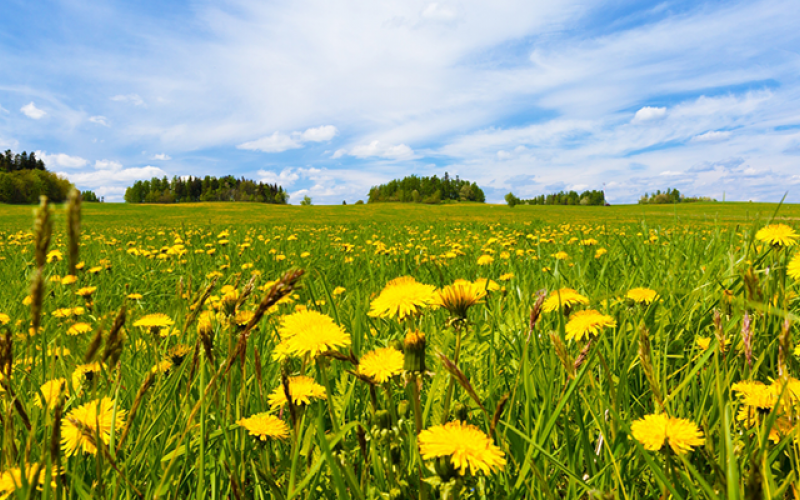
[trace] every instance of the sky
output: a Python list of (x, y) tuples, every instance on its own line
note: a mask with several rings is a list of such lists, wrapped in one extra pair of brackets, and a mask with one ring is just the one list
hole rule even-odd
[(610, 203), (635, 203), (644, 192), (677, 188), (686, 194), (731, 200), (800, 201), (800, 1), (645, 1), (428, 0), (152, 1), (4, 0), (0, 26), (0, 149), (36, 151), (49, 168), (110, 201), (122, 201), (125, 188), (138, 179), (167, 176), (233, 175), (282, 185), (296, 204), (307, 194), (316, 205), (366, 200), (370, 187), (404, 176), (457, 175), (481, 185), (489, 202), (501, 202), (508, 191), (522, 198), (563, 190), (604, 189)]

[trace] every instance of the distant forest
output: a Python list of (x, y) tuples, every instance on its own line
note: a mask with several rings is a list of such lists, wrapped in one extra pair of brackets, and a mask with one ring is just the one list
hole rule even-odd
[(43, 161), (37, 158), (34, 152), (15, 154), (10, 150), (0, 156), (0, 203), (25, 204), (38, 203), (40, 195), (46, 195), (52, 202), (61, 202), (65, 201), (72, 186), (70, 182), (47, 170)]
[(640, 199), (638, 203), (641, 204), (669, 204), (678, 203), (701, 202), (712, 202), (717, 200), (707, 197), (688, 197), (684, 195), (677, 189), (672, 189), (668, 188), (664, 193), (659, 190), (651, 194), (646, 192)]
[(601, 190), (588, 190), (580, 193), (573, 191), (562, 191), (545, 195), (541, 195), (530, 199), (519, 199), (510, 192), (506, 197), (506, 202), (511, 206), (524, 204), (531, 205), (573, 205), (596, 206), (605, 205), (604, 192)]
[(386, 184), (370, 188), (368, 203), (385, 202), (403, 202), (436, 204), (449, 201), (462, 201), (485, 202), (485, 194), (476, 183), (462, 180), (457, 176), (452, 180), (447, 172), (441, 179), (436, 176), (428, 177), (418, 177), (414, 175), (408, 176), (400, 180), (394, 180)]
[(131, 187), (127, 188), (124, 197), (125, 201), (129, 203), (173, 203), (196, 202), (231, 201), (257, 202), (261, 203), (284, 204), (288, 203), (288, 194), (277, 184), (272, 185), (242, 178), (238, 179), (232, 176), (217, 178), (209, 175), (202, 178), (190, 176), (186, 178), (174, 177), (170, 181), (166, 176), (161, 179), (155, 177), (150, 180), (136, 181)]

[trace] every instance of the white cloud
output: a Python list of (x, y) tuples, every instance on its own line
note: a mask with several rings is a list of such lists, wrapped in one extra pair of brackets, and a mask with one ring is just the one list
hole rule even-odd
[(337, 149), (333, 154), (330, 159), (338, 159), (342, 157), (346, 154), (347, 154), (347, 150), (345, 149)]
[(271, 184), (276, 184), (283, 187), (286, 187), (291, 185), (300, 178), (299, 174), (295, 173), (292, 168), (285, 168), (279, 173), (269, 170), (260, 169), (257, 173), (260, 181)]
[(374, 140), (368, 144), (356, 146), (351, 149), (348, 154), (358, 158), (364, 158), (375, 157), (398, 160), (414, 158), (414, 152), (410, 147), (404, 144), (392, 145), (388, 144), (384, 144), (377, 140)]
[(725, 140), (731, 136), (731, 132), (727, 131), (710, 131), (708, 132), (694, 136), (691, 140), (694, 142), (709, 142)]
[(272, 135), (263, 137), (256, 140), (243, 143), (237, 146), (238, 149), (252, 150), (270, 153), (277, 153), (293, 149), (301, 148), (302, 144), (290, 136), (276, 131)]
[(110, 171), (118, 171), (123, 169), (123, 165), (118, 161), (103, 159), (105, 160), (96, 160), (95, 163), (94, 168), (98, 170)]
[(456, 10), (450, 7), (435, 2), (427, 5), (421, 15), (423, 19), (434, 21), (447, 22), (455, 20), (458, 16)]
[(20, 110), (21, 112), (30, 118), (38, 120), (48, 114), (45, 111), (40, 109), (35, 106), (34, 102), (30, 102), (30, 103), (21, 107)]
[(111, 101), (124, 102), (128, 102), (133, 104), (136, 106), (141, 106), (145, 104), (144, 100), (136, 93), (128, 94), (123, 95), (121, 94), (110, 97)]
[(293, 132), (290, 134), (285, 134), (277, 131), (272, 134), (253, 141), (242, 143), (236, 148), (248, 150), (255, 150), (270, 153), (277, 153), (289, 150), (302, 148), (304, 142), (322, 142), (331, 140), (337, 135), (338, 131), (336, 127), (331, 125), (327, 125), (314, 128), (309, 128), (302, 132)]
[(0, 105), (0, 113), (6, 113), (6, 114), (10, 112), (6, 109), (2, 107), (4, 106)]
[[(116, 168), (100, 169), (95, 171), (76, 173), (59, 172), (59, 175), (66, 177), (79, 187), (86, 187), (93, 188), (103, 186), (112, 186), (116, 184), (124, 183), (128, 184), (136, 180), (140, 180), (149, 179), (153, 177), (162, 177), (168, 174), (163, 170), (153, 166), (147, 166), (139, 168)], [(116, 162), (109, 162), (115, 164), (119, 164)]]
[(101, 125), (106, 127), (110, 127), (107, 118), (104, 116), (98, 115), (96, 116), (92, 116), (88, 118), (89, 121), (93, 123)]
[(336, 127), (331, 125), (327, 125), (314, 128), (310, 128), (304, 131), (301, 135), (302, 141), (320, 142), (329, 141), (337, 135), (338, 131)]
[(666, 115), (666, 107), (655, 107), (645, 106), (637, 111), (631, 123), (638, 123), (656, 120), (664, 118)]
[(165, 161), (173, 159), (167, 154), (163, 153), (159, 154), (156, 154), (151, 157), (152, 160), (156, 160)]
[(76, 156), (72, 156), (62, 153), (49, 155), (44, 151), (35, 151), (37, 157), (43, 161), (48, 169), (52, 169), (53, 167), (60, 168), (81, 168), (87, 165), (89, 163), (86, 159)]

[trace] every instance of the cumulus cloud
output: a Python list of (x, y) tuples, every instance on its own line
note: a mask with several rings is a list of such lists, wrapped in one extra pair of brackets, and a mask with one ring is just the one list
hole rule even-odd
[(158, 154), (156, 154), (151, 157), (152, 160), (157, 160), (164, 161), (171, 160), (171, 158), (168, 154), (162, 153)]
[(141, 106), (145, 104), (145, 102), (139, 95), (135, 93), (125, 94), (116, 95), (109, 98), (113, 101), (130, 103), (136, 106)]
[(292, 185), (300, 177), (298, 173), (294, 172), (292, 168), (284, 168), (279, 174), (274, 171), (261, 169), (257, 173), (260, 181), (271, 184), (276, 184), (280, 186), (285, 187)]
[(253, 150), (270, 153), (277, 153), (289, 150), (302, 148), (305, 142), (323, 142), (331, 140), (337, 135), (338, 131), (336, 127), (331, 125), (327, 125), (314, 128), (309, 128), (302, 132), (297, 131), (287, 134), (276, 131), (272, 135), (266, 136), (256, 140), (243, 143), (236, 147), (240, 149)]
[(96, 160), (95, 163), (94, 168), (98, 170), (104, 170), (109, 171), (107, 170), (118, 171), (124, 168), (120, 162), (112, 160), (102, 159), (104, 160)]
[(31, 101), (30, 103), (21, 107), (20, 110), (21, 112), (30, 118), (38, 120), (44, 117), (47, 113), (43, 110), (40, 109), (35, 106), (34, 102)]
[(666, 107), (655, 107), (645, 106), (637, 111), (634, 116), (632, 123), (639, 123), (651, 121), (661, 119), (666, 116)]
[(48, 154), (44, 151), (37, 150), (35, 152), (37, 157), (43, 161), (49, 170), (53, 167), (60, 168), (82, 168), (88, 164), (87, 160), (78, 156), (71, 156), (63, 153), (53, 154)]
[(149, 179), (153, 177), (162, 177), (168, 174), (165, 171), (157, 167), (151, 166), (128, 168), (115, 168), (119, 162), (109, 162), (113, 164), (111, 168), (102, 168), (95, 171), (77, 173), (59, 172), (59, 175), (64, 176), (77, 185), (93, 188), (103, 186), (108, 186), (112, 187), (116, 184), (125, 183), (130, 183), (137, 180)]
[(421, 17), (426, 20), (444, 22), (450, 22), (458, 18), (458, 13), (455, 9), (440, 3), (433, 2), (427, 5), (421, 13)]
[(89, 121), (93, 123), (108, 127), (109, 125), (107, 118), (104, 116), (98, 115), (96, 116), (92, 116), (88, 118)]
[(721, 141), (726, 139), (730, 137), (731, 132), (727, 131), (710, 131), (696, 136), (691, 139), (693, 143), (694, 142), (706, 142)]
[(351, 149), (348, 154), (361, 159), (374, 157), (397, 160), (410, 159), (414, 158), (414, 151), (408, 146), (404, 144), (391, 145), (382, 143), (378, 140), (374, 140), (368, 144), (356, 146)]

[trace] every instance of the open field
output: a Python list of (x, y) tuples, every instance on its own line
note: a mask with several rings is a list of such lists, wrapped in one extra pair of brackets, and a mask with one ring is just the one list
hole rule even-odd
[[(595, 207), (444, 205), (285, 206), (219, 203), (169, 206), (85, 204), (79, 239), (70, 239), (63, 205), (53, 210), (53, 238), (45, 248), (45, 230), (33, 230), (33, 207), (0, 206), (0, 292), (2, 415), (0, 497), (15, 490), (25, 499), (34, 479), (48, 498), (316, 498), (399, 499), (413, 498), (538, 499), (573, 498), (800, 498), (800, 366), (796, 347), (800, 256), (791, 228), (800, 229), (800, 206), (746, 203)], [(757, 231), (770, 223), (790, 226), (771, 241)], [(43, 293), (31, 293), (31, 283), (41, 283)], [(78, 265), (71, 278), (70, 255)]]

